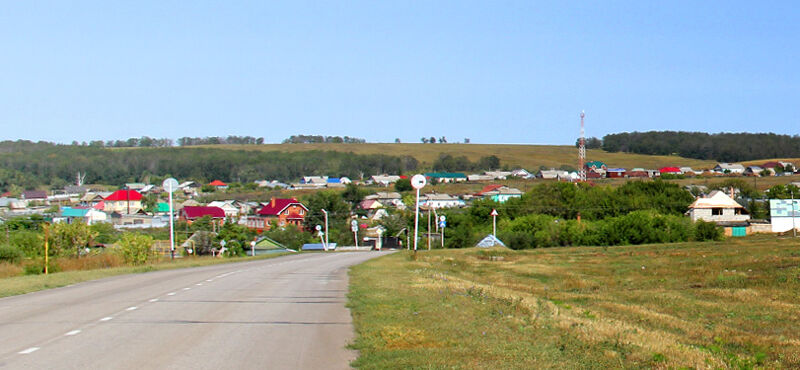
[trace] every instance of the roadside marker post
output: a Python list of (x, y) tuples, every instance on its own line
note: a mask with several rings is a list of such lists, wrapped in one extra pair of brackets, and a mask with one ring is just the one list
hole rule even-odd
[(493, 235), (496, 239), (496, 218), (498, 215), (498, 213), (496, 209), (493, 209), (490, 215), (493, 217)]
[(355, 244), (356, 249), (358, 246), (358, 221), (356, 220), (352, 220), (351, 223), (351, 230), (354, 234)]
[(418, 245), (418, 234), (419, 212), (419, 205), (420, 189), (426, 185), (426, 179), (424, 175), (418, 174), (412, 177), (411, 182), (412, 187), (416, 190), (415, 213), (415, 225), (414, 232), (415, 230), (414, 247), (414, 252), (416, 253)]

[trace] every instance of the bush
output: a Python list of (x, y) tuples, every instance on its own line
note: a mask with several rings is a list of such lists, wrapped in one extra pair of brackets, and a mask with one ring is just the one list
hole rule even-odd
[(18, 248), (14, 246), (8, 245), (0, 245), (0, 261), (11, 263), (19, 263), (21, 260), (23, 255), (22, 251)]
[(125, 233), (120, 239), (118, 243), (121, 254), (126, 263), (134, 265), (140, 265), (146, 263), (155, 256), (155, 255), (152, 249), (153, 240), (150, 236), (133, 233)]
[(694, 225), (693, 239), (697, 241), (708, 241), (723, 240), (723, 232), (715, 223), (711, 222), (707, 222), (702, 220), (698, 220)]
[(43, 256), (44, 252), (44, 244), (42, 234), (36, 231), (24, 230), (20, 230), (12, 233), (10, 237), (10, 244), (18, 248), (26, 257), (32, 257)]

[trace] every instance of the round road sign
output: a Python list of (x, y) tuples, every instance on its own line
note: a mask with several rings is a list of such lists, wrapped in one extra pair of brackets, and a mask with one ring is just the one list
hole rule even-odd
[(447, 218), (443, 215), (442, 214), (439, 218), (440, 221), (444, 222), (446, 219)]
[(179, 184), (177, 180), (173, 178), (167, 178), (162, 182), (162, 186), (164, 190), (171, 193), (178, 189)]
[(416, 174), (418, 175), (414, 175), (411, 179), (411, 184), (414, 189), (419, 189), (423, 188), (426, 184), (427, 182), (425, 176), (424, 176), (420, 174)]

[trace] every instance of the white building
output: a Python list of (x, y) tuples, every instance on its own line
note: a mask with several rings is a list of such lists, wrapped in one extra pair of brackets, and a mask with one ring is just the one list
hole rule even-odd
[(420, 196), (420, 207), (427, 208), (451, 208), (462, 207), (467, 206), (465, 202), (457, 197), (452, 196), (447, 194), (435, 193), (431, 193)]
[(771, 227), (773, 232), (777, 233), (789, 231), (793, 229), (800, 229), (800, 200), (780, 199), (771, 199), (770, 203)]
[(698, 220), (702, 220), (712, 222), (725, 222), (748, 221), (750, 217), (745, 208), (723, 192), (719, 191), (712, 191), (707, 197), (696, 199), (689, 207), (687, 213), (693, 222)]

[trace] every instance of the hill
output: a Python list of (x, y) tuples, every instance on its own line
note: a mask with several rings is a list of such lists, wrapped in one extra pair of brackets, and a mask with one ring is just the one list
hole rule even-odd
[[(394, 156), (413, 155), (423, 166), (430, 165), (442, 153), (458, 156), (465, 156), (472, 161), (476, 161), (482, 157), (494, 155), (500, 158), (502, 165), (525, 168), (529, 170), (537, 170), (541, 166), (558, 168), (563, 165), (577, 167), (577, 149), (573, 146), (493, 144), (459, 144), (383, 143), (350, 144), (316, 143), (314, 144), (275, 144), (253, 145), (216, 145), (207, 147), (212, 148), (253, 151), (276, 151), (283, 152), (328, 151), (347, 152), (357, 154), (382, 154)], [(696, 169), (711, 168), (717, 163), (713, 161), (692, 159), (675, 156), (660, 156), (625, 153), (611, 153), (596, 149), (587, 151), (587, 159), (602, 161), (611, 167), (634, 168), (632, 167), (657, 168), (668, 166), (690, 166)]]

